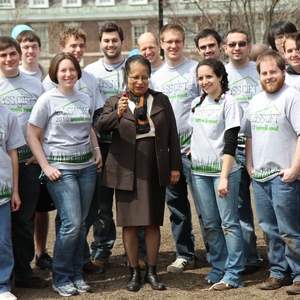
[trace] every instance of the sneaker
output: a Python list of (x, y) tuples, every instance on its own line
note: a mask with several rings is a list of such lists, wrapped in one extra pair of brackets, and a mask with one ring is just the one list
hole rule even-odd
[(287, 286), (293, 284), (293, 282), (291, 278), (290, 279), (282, 280), (272, 277), (270, 277), (266, 279), (266, 281), (261, 284), (259, 288), (263, 290), (273, 290), (278, 289), (283, 286)]
[(8, 292), (3, 292), (5, 293), (1, 293), (0, 296), (0, 300), (17, 300), (17, 296), (16, 298), (12, 293)]
[(234, 287), (229, 284), (222, 281), (221, 281), (217, 283), (216, 283), (210, 287), (212, 288), (208, 289), (210, 290), (225, 291), (225, 290), (234, 289), (232, 288)]
[(56, 286), (52, 285), (52, 287), (53, 291), (59, 293), (61, 296), (66, 297), (70, 296), (77, 295), (79, 294), (78, 290), (75, 288), (73, 284), (67, 284), (69, 285), (60, 286)]
[(38, 269), (51, 271), (52, 269), (52, 265), (53, 259), (49, 256), (47, 252), (43, 252), (41, 256), (38, 258), (36, 255), (36, 268)]
[(170, 265), (167, 267), (167, 271), (173, 273), (180, 273), (184, 271), (184, 270), (191, 269), (195, 268), (195, 259), (189, 260), (188, 260), (181, 258), (177, 258), (175, 262), (174, 262)]
[[(138, 261), (140, 268), (140, 270), (146, 270), (146, 264), (144, 260), (143, 259), (139, 259), (139, 263)], [(130, 267), (129, 262), (127, 259), (127, 267)]]
[(86, 284), (83, 280), (79, 280), (74, 282), (74, 286), (77, 290), (77, 291), (81, 293), (88, 292), (92, 292), (92, 290), (90, 286)]
[(294, 295), (300, 294), (300, 281), (297, 281), (295, 282), (291, 285), (286, 288), (286, 292), (289, 294)]
[(42, 278), (35, 276), (34, 276), (22, 281), (14, 281), (14, 287), (21, 288), (22, 288), (41, 289), (47, 287), (45, 286), (49, 286), (48, 285), (47, 281)]
[(82, 269), (84, 273), (89, 274), (100, 274), (104, 272), (104, 268), (100, 266), (99, 265), (94, 263), (94, 262), (90, 261), (86, 263), (85, 263)]

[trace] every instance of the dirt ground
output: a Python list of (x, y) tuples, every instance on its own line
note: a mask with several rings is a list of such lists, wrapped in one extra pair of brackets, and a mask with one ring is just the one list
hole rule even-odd
[[(205, 287), (199, 285), (199, 281), (204, 278), (210, 269), (209, 265), (205, 260), (205, 253), (198, 221), (193, 204), (192, 204), (194, 233), (196, 238), (195, 248), (198, 259), (195, 269), (186, 271), (180, 274), (166, 273), (167, 266), (174, 261), (175, 257), (174, 246), (170, 225), (168, 208), (166, 206), (164, 226), (161, 229), (161, 245), (157, 270), (159, 275), (159, 279), (166, 285), (167, 290), (163, 291), (156, 291), (152, 290), (149, 284), (143, 284), (141, 290), (137, 292), (128, 292), (125, 287), (126, 283), (129, 278), (129, 270), (126, 266), (126, 260), (122, 243), (121, 234), (121, 228), (117, 229), (117, 239), (115, 243), (109, 266), (104, 274), (96, 275), (89, 275), (85, 276), (85, 280), (90, 284), (93, 289), (93, 293), (87, 293), (77, 296), (73, 299), (97, 300), (101, 300), (154, 299), (166, 299), (178, 300), (185, 299), (189, 300), (200, 299), (218, 300), (216, 299), (257, 299), (261, 300), (268, 299), (300, 299), (300, 296), (290, 296), (286, 294), (284, 287), (274, 291), (263, 291), (258, 288), (259, 284), (268, 277), (268, 263), (266, 255), (265, 245), (262, 232), (256, 224), (257, 241), (259, 252), (264, 261), (260, 270), (253, 274), (243, 276), (244, 287), (222, 292), (218, 291), (210, 291)], [(53, 292), (51, 286), (51, 272), (35, 270), (37, 275), (46, 278), (49, 282), (49, 286), (41, 290), (34, 290), (13, 288), (12, 291), (20, 300), (46, 300), (63, 298), (58, 294)], [(48, 238), (48, 252), (53, 255), (54, 233), (53, 226), (54, 216), (54, 212), (50, 214), (51, 226)], [(88, 240), (92, 240), (91, 233)]]

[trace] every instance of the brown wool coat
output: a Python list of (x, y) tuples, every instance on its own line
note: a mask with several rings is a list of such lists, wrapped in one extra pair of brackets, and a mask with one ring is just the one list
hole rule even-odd
[[(130, 109), (118, 120), (117, 113), (118, 102), (122, 95), (118, 95), (108, 98), (103, 108), (103, 114), (99, 117), (97, 128), (100, 134), (107, 134), (113, 131), (112, 142), (103, 172), (102, 183), (105, 186), (117, 189), (132, 191), (134, 186), (135, 153), (136, 131), (134, 120), (134, 116)], [(156, 92), (149, 89), (150, 93), (154, 98), (150, 117), (155, 125), (155, 144), (159, 175), (159, 180), (160, 186), (166, 186), (170, 184), (170, 170), (182, 170), (182, 166), (179, 142), (175, 119), (172, 107), (167, 96), (159, 92)]]

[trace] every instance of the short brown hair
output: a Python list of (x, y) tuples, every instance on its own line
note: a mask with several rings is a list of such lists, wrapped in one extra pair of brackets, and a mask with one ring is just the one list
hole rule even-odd
[(73, 28), (68, 28), (64, 30), (64, 31), (60, 33), (59, 38), (59, 45), (63, 47), (67, 46), (66, 45), (67, 39), (70, 37), (74, 37), (77, 41), (77, 39), (82, 38), (83, 39), (85, 44), (86, 44), (87, 35), (85, 31), (81, 29), (72, 27)]
[(229, 34), (240, 33), (245, 35), (246, 37), (247, 43), (248, 43), (252, 42), (250, 40), (250, 38), (247, 32), (244, 30), (240, 28), (234, 28), (230, 30), (229, 30), (226, 35), (226, 44), (227, 42), (227, 38)]
[(259, 56), (256, 62), (256, 68), (259, 74), (260, 74), (260, 66), (261, 62), (272, 61), (270, 60), (275, 60), (278, 67), (282, 71), (286, 69), (286, 62), (283, 56), (278, 52), (274, 50), (268, 50)]
[(7, 36), (0, 36), (0, 51), (3, 51), (10, 47), (15, 47), (15, 48), (18, 53), (21, 53), (21, 49), (20, 46), (16, 40), (11, 37)]
[(60, 52), (62, 53), (58, 53), (52, 60), (49, 67), (49, 76), (52, 82), (59, 84), (57, 78), (57, 74), (59, 66), (62, 60), (68, 59), (72, 61), (77, 72), (78, 76), (78, 81), (81, 77), (82, 73), (81, 68), (78, 61), (77, 60), (74, 55), (68, 52)]
[(295, 45), (296, 47), (296, 42), (298, 34), (300, 33), (297, 32), (293, 32), (295, 33), (290, 33), (285, 35), (282, 45), (285, 53), (286, 51), (285, 45), (286, 41), (287, 40), (291, 40), (295, 41)]
[(174, 23), (169, 23), (171, 24), (167, 24), (162, 27), (160, 31), (160, 40), (163, 41), (164, 35), (166, 31), (177, 31), (181, 33), (183, 38), (183, 42), (185, 39), (185, 33), (183, 27), (181, 25)]
[(17, 38), (16, 36), (16, 40), (20, 45), (20, 43), (29, 41), (30, 42), (37, 42), (40, 48), (41, 46), (41, 42), (40, 38), (34, 31), (30, 30), (25, 30), (18, 34)]
[(122, 41), (124, 40), (124, 36), (122, 28), (120, 26), (113, 22), (106, 22), (101, 28), (99, 34), (99, 39), (101, 43), (102, 37), (104, 32), (118, 32), (120, 40)]

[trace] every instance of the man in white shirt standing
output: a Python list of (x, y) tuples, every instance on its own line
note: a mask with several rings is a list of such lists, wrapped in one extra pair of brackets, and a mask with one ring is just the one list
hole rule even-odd
[(176, 248), (176, 261), (167, 267), (168, 272), (180, 273), (184, 270), (194, 268), (195, 264), (194, 237), (192, 230), (190, 203), (188, 198), (187, 185), (188, 182), (191, 190), (191, 164), (187, 155), (189, 147), (192, 128), (188, 124), (188, 120), (192, 101), (200, 94), (200, 88), (197, 81), (196, 72), (197, 62), (184, 57), (185, 35), (184, 29), (179, 24), (167, 24), (160, 30), (160, 38), (161, 46), (165, 52), (166, 63), (156, 72), (151, 79), (151, 86), (154, 90), (162, 92), (168, 96), (174, 111), (178, 131), (182, 157), (183, 167), (180, 178), (177, 184), (168, 186), (166, 192), (166, 202), (170, 211), (170, 218), (173, 236)]
[[(34, 230), (35, 234), (36, 250), (36, 267), (43, 270), (52, 270), (52, 259), (47, 252), (46, 246), (49, 224), (49, 214), (48, 212), (55, 209), (55, 207), (50, 195), (45, 185), (41, 185), (36, 211), (35, 224)], [(16, 40), (20, 45), (22, 53), (22, 61), (19, 70), (23, 73), (27, 74), (36, 78), (40, 81), (44, 79), (47, 73), (43, 67), (38, 61), (42, 50), (40, 38), (33, 30), (24, 30), (17, 35)]]
[(231, 95), (237, 100), (240, 107), (241, 115), (241, 127), (238, 139), (238, 157), (242, 166), (241, 170), (242, 172), (239, 195), (240, 199), (239, 210), (240, 223), (242, 228), (244, 243), (244, 248), (245, 264), (244, 274), (249, 274), (254, 272), (260, 268), (261, 260), (257, 251), (256, 238), (254, 227), (253, 214), (251, 204), (250, 185), (251, 181), (245, 166), (245, 136), (243, 132), (244, 129), (245, 119), (244, 113), (248, 107), (249, 103), (253, 97), (261, 91), (261, 87), (259, 79), (259, 75), (255, 67), (255, 63), (249, 60), (249, 54), (251, 47), (247, 32), (240, 29), (232, 29), (227, 33), (226, 42), (224, 48), (229, 57), (229, 63), (225, 66), (228, 76), (230, 91)]

